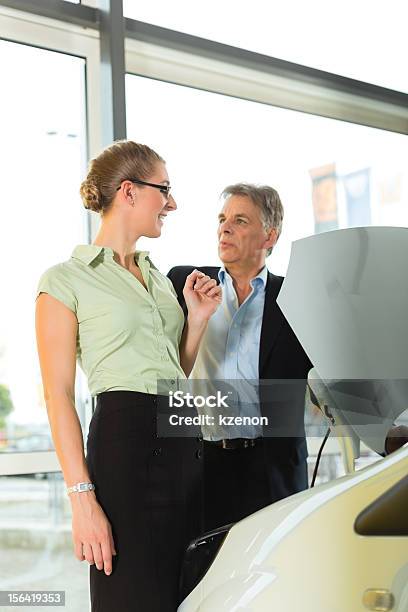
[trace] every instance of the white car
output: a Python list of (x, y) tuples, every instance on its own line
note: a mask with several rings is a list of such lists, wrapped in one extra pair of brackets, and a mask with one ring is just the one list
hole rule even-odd
[[(179, 612), (363, 612), (368, 610), (402, 612), (408, 612), (408, 444), (393, 454), (355, 473), (297, 494), (271, 505), (234, 525), (226, 532), (202, 537), (191, 545), (185, 571), (190, 570), (193, 579), (199, 577), (196, 571), (206, 572), (205, 562), (211, 566), (179, 608)], [(206, 558), (204, 550), (206, 546), (215, 558)], [(185, 588), (189, 586), (185, 575)]]

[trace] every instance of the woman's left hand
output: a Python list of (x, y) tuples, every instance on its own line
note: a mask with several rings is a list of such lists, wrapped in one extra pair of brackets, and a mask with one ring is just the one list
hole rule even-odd
[(215, 312), (222, 300), (222, 290), (215, 280), (201, 272), (195, 270), (187, 276), (183, 292), (188, 310), (188, 315), (194, 319), (208, 321), (211, 316)]

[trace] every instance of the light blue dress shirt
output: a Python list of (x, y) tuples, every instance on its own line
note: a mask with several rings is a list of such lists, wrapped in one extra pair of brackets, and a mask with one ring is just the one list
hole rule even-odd
[(260, 414), (258, 387), (259, 377), (259, 358), (260, 340), (268, 269), (264, 267), (250, 282), (252, 290), (244, 302), (239, 306), (232, 279), (223, 266), (218, 275), (223, 291), (222, 303), (209, 321), (205, 334), (202, 340), (196, 362), (190, 377), (193, 381), (194, 392), (204, 395), (214, 393), (216, 389), (230, 390), (228, 404), (229, 408), (220, 410), (224, 415), (256, 417), (251, 424), (240, 425), (219, 423), (219, 409), (206, 407), (198, 411), (202, 414), (207, 414), (214, 418), (214, 423), (201, 425), (204, 439), (215, 440), (237, 438), (255, 438), (262, 435), (262, 425), (256, 422)]

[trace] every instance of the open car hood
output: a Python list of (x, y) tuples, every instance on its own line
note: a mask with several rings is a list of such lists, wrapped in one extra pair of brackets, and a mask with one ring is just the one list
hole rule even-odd
[(408, 277), (407, 273), (408, 229), (395, 227), (367, 227), (331, 231), (293, 242), (288, 272), (277, 300), (279, 306), (313, 364), (312, 379), (317, 380), (318, 389), (325, 386), (344, 429), (349, 427), (350, 434), (362, 439), (378, 453), (380, 444), (375, 442), (382, 425), (387, 429), (408, 406)]

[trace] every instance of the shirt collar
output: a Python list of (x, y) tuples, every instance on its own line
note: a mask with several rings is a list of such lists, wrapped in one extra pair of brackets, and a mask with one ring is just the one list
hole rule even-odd
[(100, 254), (101, 252), (105, 252), (113, 257), (113, 250), (108, 247), (101, 246), (88, 244), (88, 245), (77, 245), (72, 253), (71, 258), (77, 259), (81, 261), (87, 265), (91, 264)]
[[(265, 265), (258, 274), (257, 276), (251, 279), (250, 283), (253, 288), (256, 285), (261, 286), (264, 290), (266, 286), (267, 278), (268, 271)], [(230, 276), (224, 266), (221, 267), (218, 273), (218, 277), (221, 285), (225, 285), (225, 279), (226, 275)]]
[[(108, 247), (99, 246), (99, 245), (88, 244), (86, 245), (77, 245), (72, 253), (71, 258), (77, 259), (83, 262), (87, 265), (90, 265), (102, 252), (109, 258), (113, 259), (114, 252), (112, 248)], [(136, 251), (137, 261), (150, 260), (148, 256), (150, 252), (146, 251)]]

